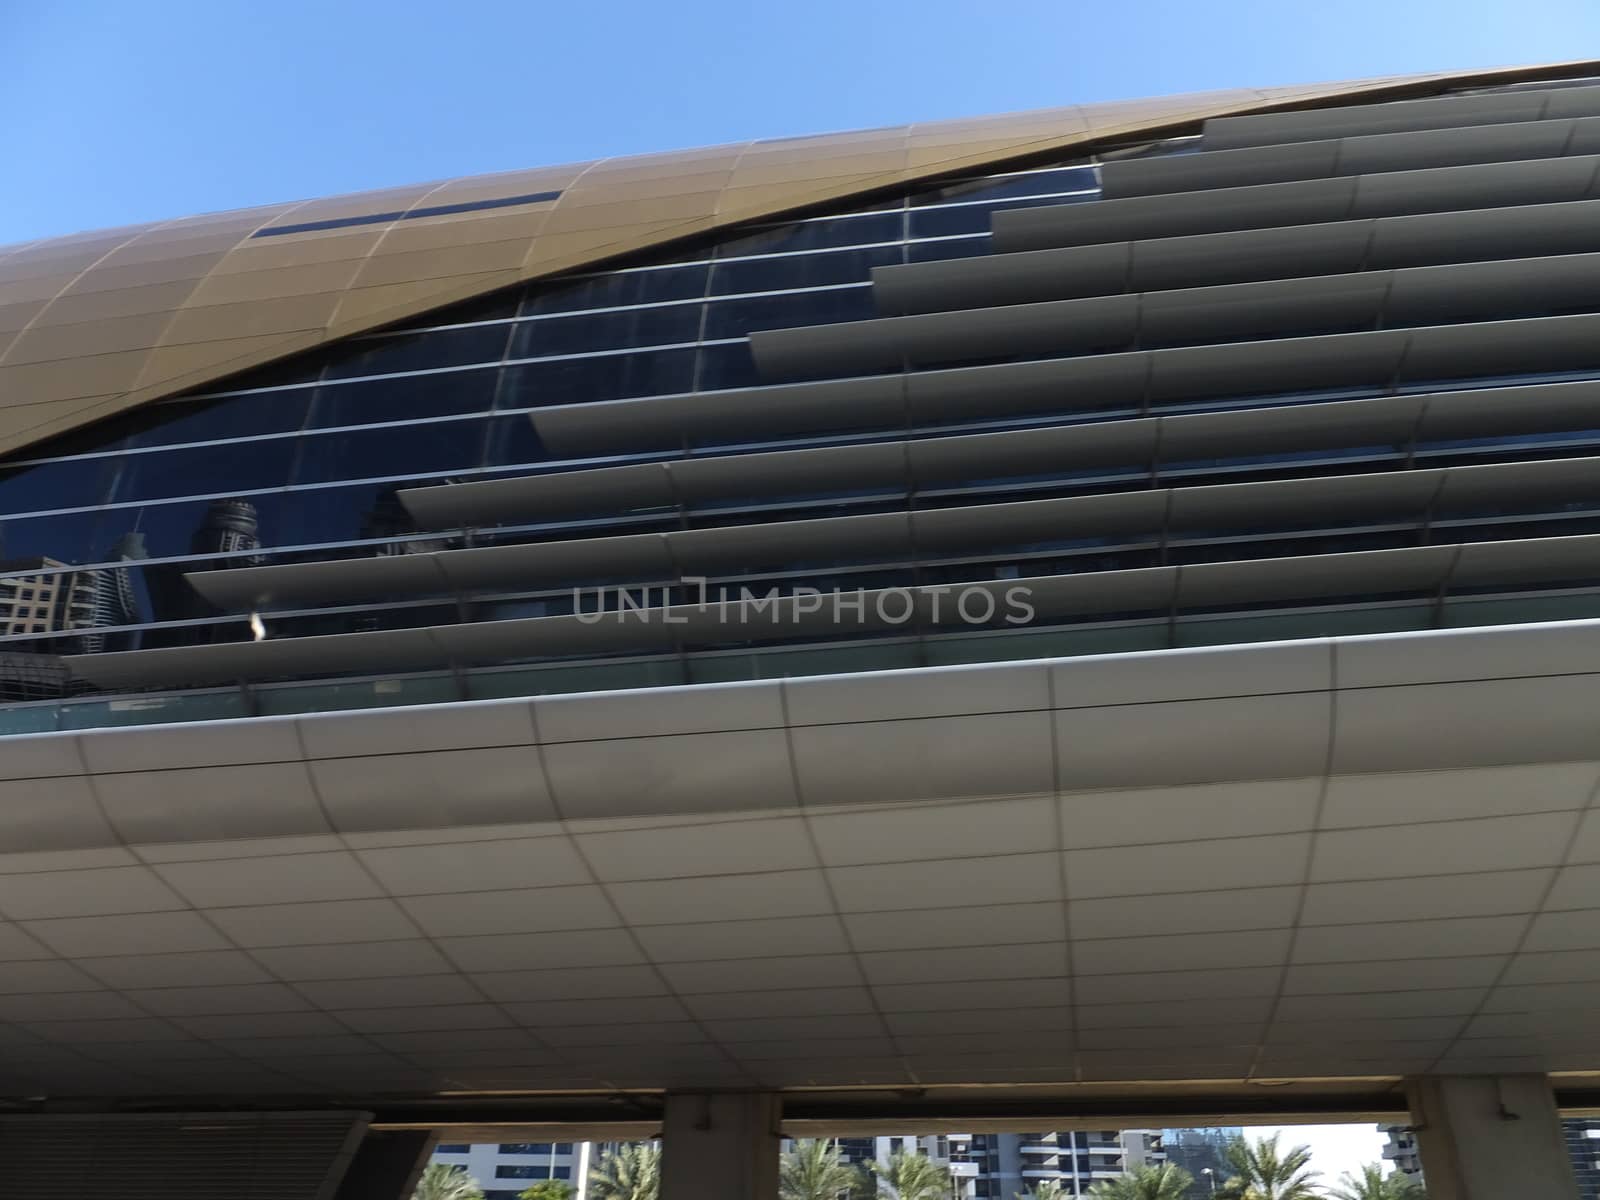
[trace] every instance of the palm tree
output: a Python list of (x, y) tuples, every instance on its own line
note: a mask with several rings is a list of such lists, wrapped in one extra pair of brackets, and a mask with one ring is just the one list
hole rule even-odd
[(1249, 1142), (1242, 1138), (1233, 1140), (1224, 1150), (1224, 1158), (1235, 1173), (1215, 1193), (1223, 1200), (1318, 1200), (1318, 1189), (1312, 1185), (1319, 1173), (1309, 1169), (1311, 1154), (1309, 1147), (1301, 1145), (1280, 1153), (1278, 1146), (1279, 1134)]
[(571, 1184), (561, 1179), (548, 1178), (536, 1181), (519, 1193), (518, 1200), (569, 1200), (574, 1190)]
[(1331, 1200), (1425, 1200), (1426, 1192), (1421, 1184), (1407, 1178), (1397, 1172), (1384, 1177), (1380, 1164), (1368, 1164), (1362, 1168), (1359, 1178), (1346, 1172), (1330, 1193)]
[(586, 1194), (589, 1200), (658, 1200), (660, 1183), (661, 1147), (651, 1143), (625, 1143), (607, 1152), (589, 1175)]
[(1058, 1180), (1044, 1180), (1030, 1192), (1014, 1193), (1014, 1200), (1071, 1200), (1071, 1193), (1067, 1192), (1063, 1184)]
[(832, 1140), (802, 1139), (794, 1142), (792, 1150), (781, 1157), (779, 1169), (779, 1193), (782, 1200), (839, 1200), (843, 1197), (858, 1197), (868, 1190), (863, 1172), (847, 1162), (839, 1150), (838, 1143)]
[(1115, 1180), (1105, 1180), (1094, 1183), (1085, 1194), (1098, 1200), (1184, 1200), (1194, 1179), (1189, 1172), (1174, 1164), (1163, 1163), (1153, 1167), (1139, 1165)]
[(484, 1200), (484, 1195), (477, 1182), (463, 1167), (433, 1162), (424, 1169), (413, 1193), (412, 1200)]
[(935, 1163), (923, 1154), (897, 1152), (891, 1155), (887, 1163), (869, 1163), (869, 1168), (880, 1184), (886, 1187), (897, 1200), (949, 1200), (953, 1180), (948, 1169)]

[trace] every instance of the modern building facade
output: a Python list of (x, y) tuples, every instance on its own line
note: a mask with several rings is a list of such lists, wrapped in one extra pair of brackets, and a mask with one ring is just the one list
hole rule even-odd
[(82, 235), (0, 251), (0, 592), (9, 598), (0, 720), (0, 951), (8, 961), (0, 1087), (37, 1117), (107, 1099), (377, 1114), (368, 1149), (501, 1106), (665, 1129), (669, 1151), (736, 1128), (749, 1157), (777, 1119), (834, 1123), (870, 1104), (959, 1124), (989, 1102), (1071, 1129), (1312, 1105), (1378, 1118), (1424, 1107), (1441, 1143), (1476, 1125), (1480, 1084), (1525, 1118), (1466, 1140), (1557, 1175), (1518, 1179), (1533, 1199), (1571, 1184), (1553, 1115), (1600, 1079), (1587, 1011), (1600, 1000), (1594, 704), (1600, 684), (1600, 234), (1600, 66), (1562, 67), (1176, 98), (606, 161)]
[(580, 1197), (586, 1169), (593, 1147), (587, 1143), (555, 1142), (521, 1142), (517, 1143), (442, 1143), (434, 1148), (431, 1161), (462, 1169), (479, 1184), (486, 1200), (516, 1200), (530, 1185), (543, 1180), (557, 1180), (570, 1185), (573, 1195)]

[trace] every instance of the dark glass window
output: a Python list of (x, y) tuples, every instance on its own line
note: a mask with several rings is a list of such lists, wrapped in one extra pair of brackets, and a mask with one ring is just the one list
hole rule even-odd
[(502, 358), (511, 324), (497, 324), (451, 329), (441, 329), (419, 334), (389, 335), (349, 343), (342, 355), (330, 361), (324, 377), (329, 379), (400, 373), (453, 366), (497, 362)]
[(145, 411), (144, 427), (133, 433), (128, 443), (135, 448), (297, 431), (303, 426), (313, 391), (307, 387), (212, 400), (183, 401), (155, 406)]
[(695, 350), (687, 348), (577, 359), (517, 364), (504, 369), (499, 403), (504, 409), (578, 403), (646, 395), (686, 392), (692, 387)]
[(752, 260), (716, 264), (712, 273), (711, 292), (718, 295), (771, 291), (869, 281), (872, 267), (901, 263), (903, 259), (901, 248), (897, 246)]
[[(27, 519), (0, 519), (0, 563), (11, 564), (18, 560), (48, 557), (60, 562), (72, 563), (94, 561), (105, 550), (99, 533), (104, 517), (103, 511), (85, 512)], [(3, 570), (15, 569), (8, 564)]]
[(345, 432), (306, 437), (295, 477), (296, 483), (315, 483), (349, 479), (419, 475), (477, 467), (482, 453), (483, 424), (479, 421), (459, 420)]
[(517, 315), (525, 288), (518, 286), (479, 299), (454, 306), (446, 310), (430, 313), (406, 323), (403, 328), (417, 328), (514, 319)]
[(223, 380), (207, 391), (217, 392), (297, 385), (315, 382), (320, 377), (326, 361), (343, 353), (343, 347), (332, 347), (279, 363), (275, 363)]
[(0, 512), (19, 513), (96, 505), (105, 502), (108, 485), (120, 460), (114, 457), (77, 459), (12, 469), (0, 473)]
[(464, 1154), (469, 1152), (470, 1148), (470, 1144), (440, 1144), (436, 1146), (435, 1153), (454, 1154)]
[(493, 467), (540, 462), (548, 457), (532, 421), (524, 413), (493, 418), (489, 423), (484, 466)]
[(298, 439), (288, 437), (236, 443), (224, 443), (128, 455), (117, 461), (120, 468), (112, 496), (114, 502), (243, 492), (284, 486), (289, 479)]
[(496, 1167), (496, 1178), (533, 1179), (542, 1179), (547, 1178), (566, 1179), (570, 1178), (570, 1167), (558, 1166), (552, 1168), (542, 1164), (517, 1165), (513, 1164), (501, 1164)]
[(552, 1150), (552, 1143), (510, 1143), (508, 1144), (499, 1144), (499, 1152), (503, 1154), (549, 1154)]
[(898, 210), (864, 216), (802, 222), (763, 230), (725, 242), (717, 249), (716, 256), (720, 259), (897, 241), (903, 237), (903, 214)]
[(700, 322), (700, 305), (682, 304), (521, 322), (516, 328), (510, 351), (510, 359), (570, 354), (692, 342), (698, 338)]
[[(142, 535), (147, 557), (174, 557), (210, 552), (216, 548), (206, 544), (203, 534), (211, 505), (206, 499), (140, 505), (107, 510), (103, 526), (101, 558), (121, 534), (136, 531)], [(243, 499), (249, 506), (256, 523), (256, 540), (263, 545), (273, 544), (279, 524), (282, 493), (256, 493)]]
[(378, 503), (380, 491), (396, 486), (372, 483), (333, 488), (320, 488), (283, 493), (280, 533), (276, 545), (310, 545), (356, 540), (371, 528), (373, 514), (383, 510)]
[(742, 342), (704, 346), (699, 352), (699, 364), (696, 389), (704, 391), (756, 386), (760, 382), (748, 342)]
[(751, 331), (865, 319), (875, 315), (870, 287), (853, 287), (834, 290), (724, 301), (707, 305), (705, 337), (712, 340), (745, 336)]
[(990, 253), (991, 241), (987, 232), (979, 236), (968, 236), (938, 241), (912, 242), (907, 246), (907, 257), (909, 262), (928, 262), (975, 256)]
[(1090, 165), (1035, 172), (998, 179), (981, 179), (955, 183), (915, 194), (910, 199), (911, 206), (919, 206), (1045, 195), (1097, 188), (1098, 184), (1096, 169)]
[(492, 409), (500, 368), (481, 369), (325, 385), (318, 389), (309, 424), (313, 428), (397, 421), (462, 413), (486, 412)]
[(697, 298), (704, 294), (708, 268), (703, 265), (677, 266), (599, 276), (576, 281), (563, 287), (533, 289), (524, 303), (523, 315), (555, 313)]

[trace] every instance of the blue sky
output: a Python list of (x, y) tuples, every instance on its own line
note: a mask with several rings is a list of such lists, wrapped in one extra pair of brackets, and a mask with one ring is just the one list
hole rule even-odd
[(1600, 56), (1600, 4), (1593, 0), (1097, 0), (687, 0), (473, 1), (234, 0), (0, 0), (0, 111), (5, 111), (5, 186), (0, 189), (0, 243), (125, 223), (437, 178), (633, 152), (1161, 93)]

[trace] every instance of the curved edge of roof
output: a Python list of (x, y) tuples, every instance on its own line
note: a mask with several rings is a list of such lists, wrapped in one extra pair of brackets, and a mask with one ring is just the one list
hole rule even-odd
[(861, 131), (751, 142), (502, 173), (191, 217), (0, 247), (0, 453), (7, 453), (155, 400), (518, 283), (572, 271), (710, 232), (926, 180), (1137, 138), (1170, 135), (1217, 117), (1341, 103), (1423, 97), (1447, 88), (1600, 72), (1600, 61), (1575, 62), (1110, 102)]

